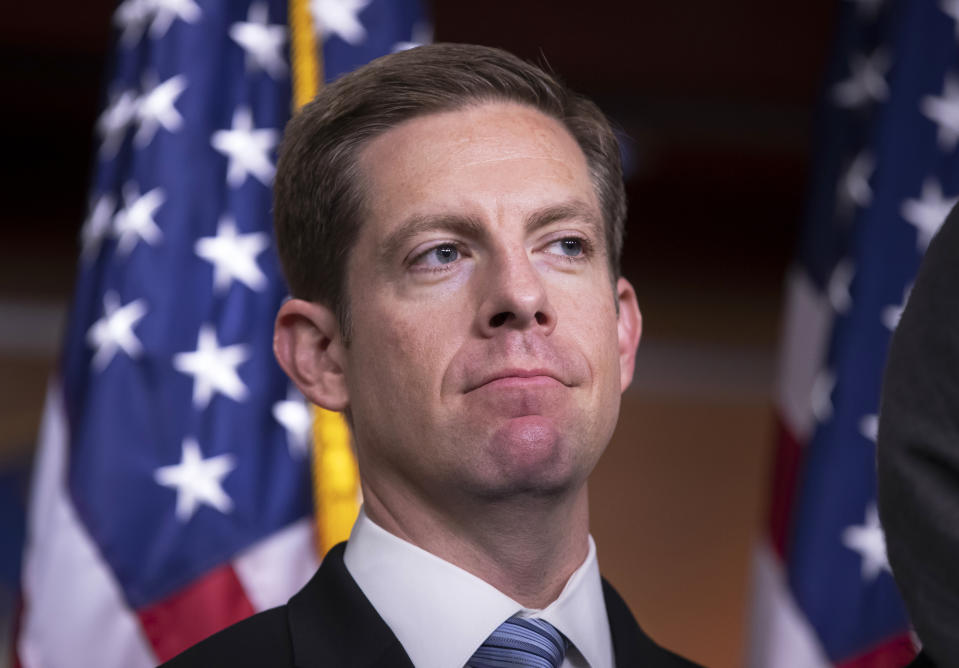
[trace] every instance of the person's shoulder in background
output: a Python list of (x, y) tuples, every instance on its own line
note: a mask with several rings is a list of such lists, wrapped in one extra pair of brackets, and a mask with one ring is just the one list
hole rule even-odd
[(927, 654), (922, 652), (905, 668), (937, 668), (936, 664), (932, 660)]
[(877, 447), (878, 505), (890, 565), (915, 630), (925, 649), (911, 666), (959, 665), (959, 569), (955, 568), (959, 554), (959, 480), (959, 207), (954, 208), (928, 247), (904, 311), (890, 343), (882, 389)]

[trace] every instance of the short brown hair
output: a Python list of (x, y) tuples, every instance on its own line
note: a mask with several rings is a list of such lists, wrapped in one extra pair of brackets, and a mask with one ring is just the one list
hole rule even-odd
[(280, 150), (274, 189), (274, 219), (279, 253), (291, 293), (297, 297), (323, 303), (335, 312), (345, 336), (349, 339), (350, 323), (345, 278), (348, 257), (362, 221), (364, 197), (357, 158), (367, 142), (404, 121), (427, 114), (455, 110), (477, 102), (507, 101), (525, 104), (561, 122), (577, 142), (585, 156), (603, 214), (610, 271), (614, 282), (618, 275), (626, 208), (618, 142), (606, 118), (593, 102), (569, 90), (552, 75), (500, 49), (464, 44), (433, 44), (381, 57), (328, 85), (289, 121)]

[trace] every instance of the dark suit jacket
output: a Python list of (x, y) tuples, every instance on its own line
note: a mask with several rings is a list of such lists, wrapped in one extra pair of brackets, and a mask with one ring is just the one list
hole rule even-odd
[(959, 210), (954, 209), (928, 248), (907, 305), (891, 342), (883, 384), (878, 440), (879, 510), (886, 537), (889, 561), (916, 630), (924, 645), (924, 654), (914, 666), (959, 666)]
[[(225, 666), (235, 667), (288, 666), (302, 668), (344, 668), (353, 667), (412, 668), (412, 664), (402, 646), (359, 588), (343, 563), (344, 542), (331, 550), (310, 582), (285, 605), (257, 614), (214, 635), (164, 664), (170, 668)], [(645, 668), (688, 668), (696, 665), (656, 645), (637, 625), (625, 603), (604, 579), (603, 589), (612, 636), (617, 668), (641, 666)]]
[(921, 652), (906, 668), (937, 668), (936, 664), (932, 660), (925, 652)]

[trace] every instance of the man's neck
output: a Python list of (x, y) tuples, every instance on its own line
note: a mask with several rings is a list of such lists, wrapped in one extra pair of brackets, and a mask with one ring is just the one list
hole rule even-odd
[(379, 497), (373, 489), (364, 488), (364, 505), (369, 518), (384, 529), (477, 576), (528, 608), (543, 609), (558, 597), (571, 574), (583, 563), (588, 551), (588, 505), (586, 485), (570, 496), (545, 498), (532, 496), (460, 507), (452, 504), (440, 511), (417, 503), (405, 503), (399, 508)]

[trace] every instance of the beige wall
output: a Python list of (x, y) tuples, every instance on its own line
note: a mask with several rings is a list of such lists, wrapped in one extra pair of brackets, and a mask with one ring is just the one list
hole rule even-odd
[(752, 400), (669, 398), (635, 392), (627, 395), (617, 433), (590, 482), (592, 526), (603, 573), (624, 596), (642, 626), (659, 643), (705, 665), (717, 668), (743, 666), (749, 556), (760, 523), (772, 423), (768, 402)]

